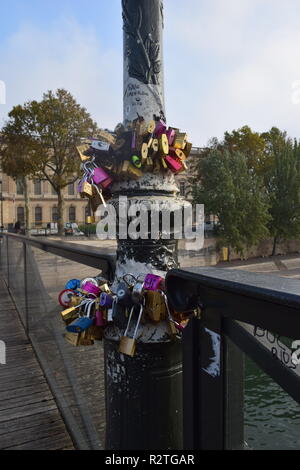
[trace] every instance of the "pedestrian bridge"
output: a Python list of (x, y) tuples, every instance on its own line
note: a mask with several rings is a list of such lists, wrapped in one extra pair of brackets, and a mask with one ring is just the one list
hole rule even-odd
[[(6, 344), (6, 364), (0, 364), (0, 449), (105, 449), (105, 380), (102, 342), (98, 342), (92, 347), (74, 347), (63, 340), (64, 326), (60, 318), (57, 296), (67, 280), (77, 275), (81, 278), (100, 274), (113, 280), (115, 260), (114, 253), (99, 253), (98, 249), (25, 237), (12, 234), (4, 234), (1, 243), (1, 274), (0, 339)], [(203, 449), (235, 449), (244, 444), (243, 401), (243, 354), (246, 354), (296, 401), (300, 403), (300, 366), (292, 361), (292, 341), (300, 338), (300, 296), (299, 281), (237, 271), (212, 268), (194, 269), (169, 271), (167, 282), (171, 303), (179, 310), (198, 308), (198, 315), (193, 318), (184, 332), (183, 343), (183, 447), (190, 450)], [(229, 361), (233, 349), (240, 352), (233, 363)], [(260, 332), (270, 332), (269, 339)]]

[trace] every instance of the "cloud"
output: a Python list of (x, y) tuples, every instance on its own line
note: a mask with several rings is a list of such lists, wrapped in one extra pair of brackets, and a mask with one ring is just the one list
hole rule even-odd
[(62, 20), (46, 30), (42, 30), (33, 25), (26, 25), (9, 37), (5, 44), (0, 48), (1, 72), (1, 78), (6, 82), (7, 96), (7, 105), (0, 107), (0, 116), (3, 120), (13, 105), (33, 99), (41, 99), (43, 92), (49, 89), (65, 88), (71, 92), (81, 105), (85, 106), (101, 126), (113, 128), (122, 118), (122, 51), (108, 48), (102, 44), (99, 38), (93, 30), (83, 30), (75, 20)]

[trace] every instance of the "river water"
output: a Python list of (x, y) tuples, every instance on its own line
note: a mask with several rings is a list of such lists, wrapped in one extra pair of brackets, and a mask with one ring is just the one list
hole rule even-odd
[(245, 440), (251, 449), (270, 450), (300, 450), (300, 406), (291, 398), (271, 379), (256, 366), (250, 359), (246, 358), (245, 369)]

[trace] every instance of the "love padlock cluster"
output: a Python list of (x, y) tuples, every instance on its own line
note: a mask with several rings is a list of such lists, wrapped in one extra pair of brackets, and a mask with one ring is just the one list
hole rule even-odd
[(81, 280), (74, 279), (67, 282), (65, 288), (59, 295), (59, 302), (65, 309), (60, 313), (66, 325), (65, 340), (75, 346), (88, 346), (93, 345), (95, 340), (102, 340), (105, 327), (113, 324), (125, 332), (120, 342), (119, 352), (124, 354), (133, 357), (136, 349), (136, 342), (142, 331), (143, 324), (150, 322), (157, 324), (165, 320), (169, 326), (171, 338), (180, 336), (189, 318), (189, 314), (181, 314), (175, 311), (170, 307), (165, 289), (165, 283), (163, 278), (153, 274), (141, 275), (137, 277), (127, 273), (117, 284), (114, 289), (103, 277), (88, 278)]
[(110, 187), (113, 182), (140, 178), (145, 173), (165, 173), (170, 171), (176, 174), (187, 170), (186, 160), (189, 156), (193, 146), (188, 140), (187, 134), (174, 127), (167, 127), (166, 123), (160, 120), (153, 120), (149, 123), (139, 117), (126, 128), (121, 124), (117, 126), (114, 134), (110, 134), (110, 143), (94, 138), (77, 147), (78, 152), (82, 162), (83, 176), (79, 184), (78, 189), (82, 197), (87, 197), (91, 200), (92, 208), (94, 212), (100, 204), (105, 204), (105, 200), (110, 198)]

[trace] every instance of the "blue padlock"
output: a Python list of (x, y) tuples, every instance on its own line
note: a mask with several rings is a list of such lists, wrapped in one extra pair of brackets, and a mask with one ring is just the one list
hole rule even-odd
[(80, 280), (76, 279), (72, 279), (67, 282), (65, 286), (65, 289), (70, 289), (76, 291), (77, 291), (78, 288), (80, 288), (81, 284)]
[(68, 332), (73, 333), (80, 333), (86, 330), (93, 325), (93, 319), (86, 317), (82, 317), (77, 319), (69, 325), (66, 328)]

